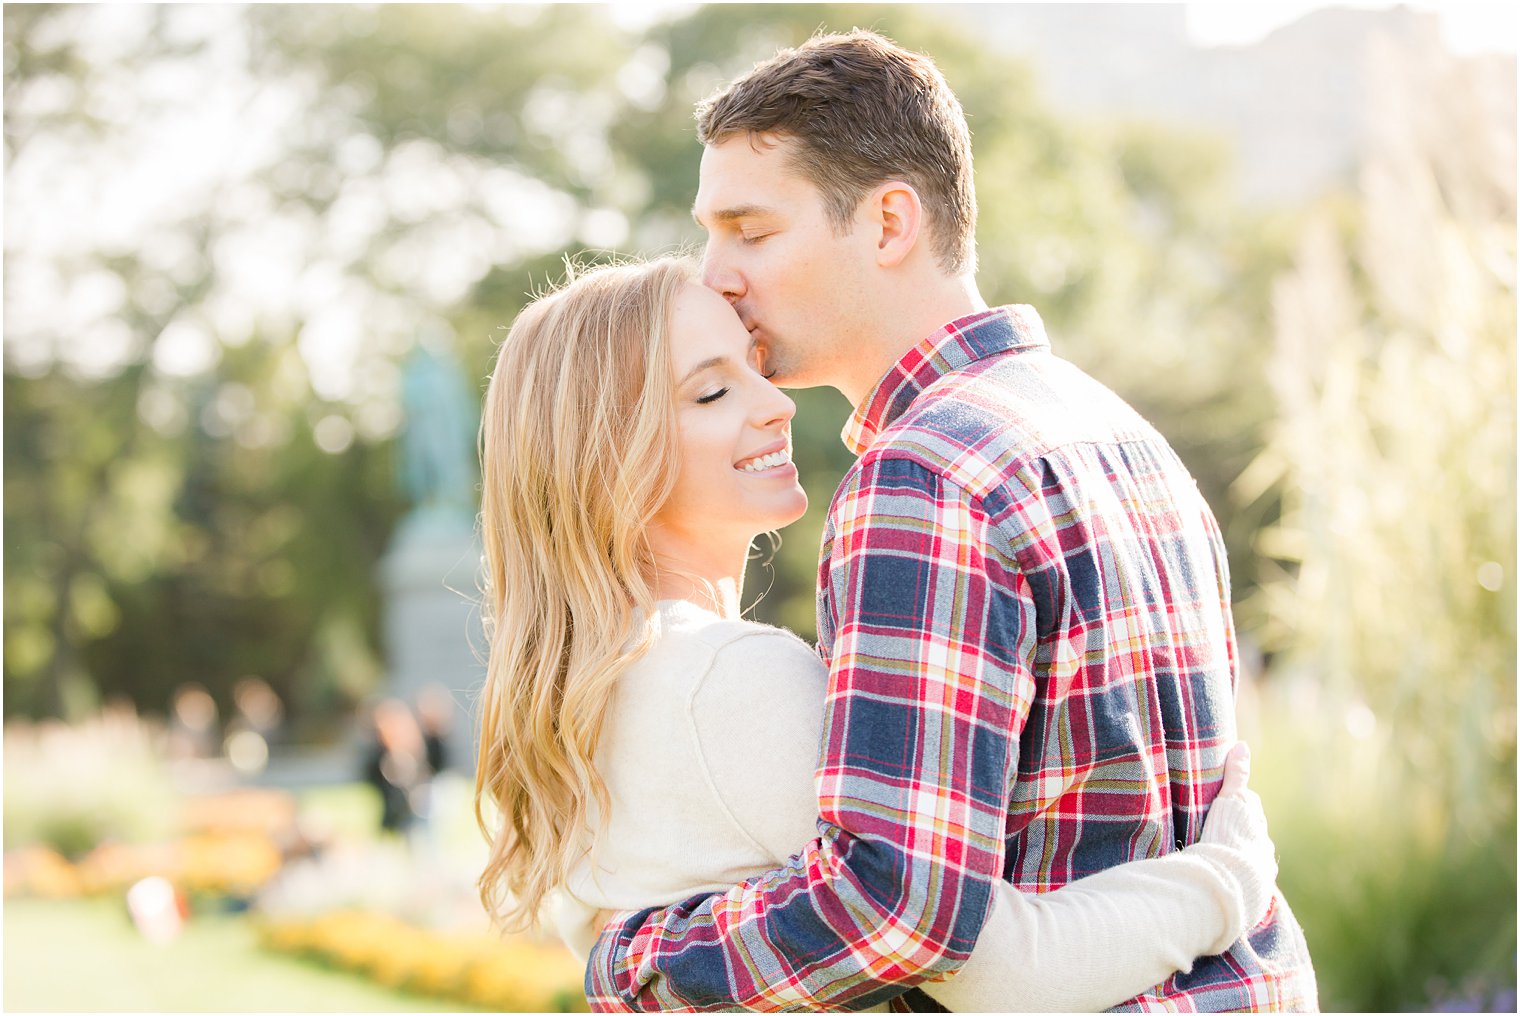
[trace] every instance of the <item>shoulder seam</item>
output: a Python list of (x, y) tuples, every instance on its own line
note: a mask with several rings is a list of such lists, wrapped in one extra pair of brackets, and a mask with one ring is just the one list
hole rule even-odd
[(747, 639), (772, 639), (779, 638), (789, 643), (795, 643), (806, 649), (812, 650), (803, 639), (787, 629), (771, 626), (761, 626), (757, 622), (739, 621), (725, 621), (721, 623), (726, 630), (720, 634), (713, 631), (720, 625), (709, 625), (697, 634), (703, 644), (716, 653)]
[(884, 443), (880, 439), (852, 465), (841, 483), (831, 504), (831, 511), (850, 493), (858, 492), (862, 486), (861, 479), (867, 461), (896, 461), (910, 464), (944, 484), (960, 492), (971, 502), (981, 504), (986, 492), (978, 492), (956, 477), (951, 463), (940, 461), (932, 462), (911, 450), (888, 442), (889, 447), (880, 447)]
[(775, 631), (743, 631), (715, 645), (708, 643), (709, 654), (706, 666), (692, 683), (685, 704), (687, 726), (700, 763), (702, 777), (716, 806), (742, 838), (762, 856), (768, 856), (767, 848), (755, 838), (734, 813), (715, 781), (696, 717), (695, 700), (707, 683), (721, 650), (750, 637), (768, 638), (789, 636), (801, 644), (801, 638), (779, 629)]

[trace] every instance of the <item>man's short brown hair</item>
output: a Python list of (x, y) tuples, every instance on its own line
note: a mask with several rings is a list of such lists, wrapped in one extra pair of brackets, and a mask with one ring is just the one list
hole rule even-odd
[(818, 35), (795, 49), (785, 49), (697, 107), (698, 139), (707, 146), (740, 134), (772, 133), (792, 140), (791, 165), (821, 191), (832, 226), (843, 232), (860, 201), (875, 185), (896, 178), (912, 185), (926, 210), (935, 259), (948, 275), (974, 270), (976, 211), (969, 130), (959, 102), (930, 58), (905, 50), (876, 33), (858, 29), (846, 34)]

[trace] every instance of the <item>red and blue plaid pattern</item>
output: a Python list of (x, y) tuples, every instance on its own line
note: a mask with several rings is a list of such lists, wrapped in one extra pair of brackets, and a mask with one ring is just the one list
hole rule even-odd
[[(639, 914), (603, 934), (589, 961), (586, 988), (594, 1010), (859, 1008), (891, 998), (897, 1012), (938, 1008), (915, 985), (947, 976), (967, 958), (989, 911), (993, 878), (1039, 893), (1131, 859), (1157, 856), (1196, 839), (1233, 740), (1236, 661), (1226, 561), (1217, 525), (1189, 474), (1163, 439), (1117, 396), (1050, 351), (1037, 315), (1027, 307), (1006, 307), (955, 321), (905, 355), (851, 420), (844, 438), (860, 456), (834, 496), (823, 537), (819, 593), (820, 653), (831, 668), (819, 767), (820, 835), (781, 869), (752, 878), (729, 892)], [(1267, 919), (1225, 954), (1207, 958), (1122, 1007), (1139, 1010), (1313, 1009), (1314, 977), (1301, 931), (1280, 895)]]

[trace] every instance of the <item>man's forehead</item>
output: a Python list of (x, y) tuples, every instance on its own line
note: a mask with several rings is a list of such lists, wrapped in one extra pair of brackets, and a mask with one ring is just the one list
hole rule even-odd
[(705, 147), (700, 166), (698, 191), (691, 211), (699, 223), (712, 224), (726, 220), (776, 212), (778, 204), (800, 196), (798, 188), (810, 185), (792, 169), (785, 151), (785, 139), (756, 145), (745, 135), (737, 135)]

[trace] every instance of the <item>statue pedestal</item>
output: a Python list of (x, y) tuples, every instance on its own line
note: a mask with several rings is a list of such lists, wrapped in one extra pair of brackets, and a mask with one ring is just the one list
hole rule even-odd
[(481, 551), (474, 529), (474, 519), (461, 510), (426, 506), (413, 511), (402, 520), (379, 567), (384, 598), (383, 631), (387, 662), (386, 692), (414, 705), (419, 691), (430, 685), (441, 685), (449, 691), (455, 707), (448, 744), (448, 766), (473, 778), (475, 763), (475, 708), (484, 679), (488, 648), (481, 623), (479, 579)]

